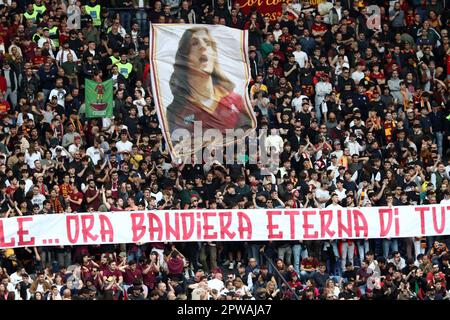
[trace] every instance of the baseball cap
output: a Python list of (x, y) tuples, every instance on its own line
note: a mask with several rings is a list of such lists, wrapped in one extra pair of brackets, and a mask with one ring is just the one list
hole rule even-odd
[(194, 194), (192, 195), (191, 195), (190, 199), (191, 201), (195, 199), (197, 199), (198, 201), (199, 197), (195, 194)]

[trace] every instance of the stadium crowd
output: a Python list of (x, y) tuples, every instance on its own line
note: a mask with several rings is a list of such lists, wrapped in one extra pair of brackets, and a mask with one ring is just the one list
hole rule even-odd
[[(74, 7), (62, 0), (5, 0), (0, 5), (0, 217), (80, 212), (204, 208), (301, 208), (393, 206), (428, 204), (450, 204), (449, 119), (450, 50), (449, 45), (449, 1), (433, 0), (383, 1), (379, 26), (373, 24), (368, 7), (381, 1), (346, 0), (310, 1), (296, 0), (283, 4), (276, 20), (261, 14), (256, 6), (246, 15), (237, 3), (198, 1), (173, 0), (77, 1), (73, 4), (80, 9), (80, 26), (68, 18)], [(231, 300), (328, 299), (438, 300), (450, 298), (449, 236), (322, 241), (139, 243), (91, 246), (52, 246), (3, 249), (0, 258), (0, 300), (126, 299), (131, 300)], [(149, 81), (149, 22), (217, 24), (248, 30), (251, 82), (249, 90), (259, 129), (269, 129), (268, 145), (279, 153), (279, 167), (274, 174), (262, 175), (264, 164), (176, 163), (170, 158), (158, 121)], [(84, 79), (103, 80), (114, 80), (114, 118), (91, 118), (85, 116)]]

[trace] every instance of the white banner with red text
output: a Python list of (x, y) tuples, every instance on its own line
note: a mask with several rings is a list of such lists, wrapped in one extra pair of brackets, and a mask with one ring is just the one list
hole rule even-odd
[(193, 210), (91, 213), (24, 216), (0, 219), (0, 248), (6, 248), (32, 246), (79, 245), (94, 245), (112, 243), (177, 242), (182, 241), (241, 241), (298, 240), (388, 238), (450, 235), (450, 205), (430, 205), (422, 206), (347, 208), (305, 209), (290, 209), (268, 210), (263, 209), (247, 210)]

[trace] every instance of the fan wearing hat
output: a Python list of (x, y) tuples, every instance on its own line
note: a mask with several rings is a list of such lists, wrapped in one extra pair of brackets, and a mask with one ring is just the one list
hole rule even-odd
[(41, 37), (39, 39), (37, 44), (39, 48), (43, 48), (45, 43), (49, 43), (50, 45), (51, 50), (56, 51), (56, 46), (54, 42), (50, 37), (50, 33), (49, 28), (45, 27), (44, 29), (43, 27), (43, 33)]
[[(180, 193), (181, 206), (183, 209), (187, 209), (192, 208), (192, 204), (193, 205), (197, 208), (200, 198), (200, 196), (197, 191), (194, 190), (194, 181), (190, 180), (187, 180), (183, 189)], [(197, 203), (194, 202), (197, 201)]]
[(199, 207), (199, 202), (200, 198), (197, 194), (193, 194), (192, 196), (191, 194), (190, 200), (190, 204), (191, 202), (190, 207), (192, 209), (198, 209)]

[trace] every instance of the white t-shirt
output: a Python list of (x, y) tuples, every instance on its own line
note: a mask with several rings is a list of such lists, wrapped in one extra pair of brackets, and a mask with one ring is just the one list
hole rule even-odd
[(60, 62), (61, 64), (67, 62), (68, 60), (68, 55), (69, 53), (72, 54), (73, 58), (73, 62), (77, 62), (78, 60), (78, 58), (75, 52), (71, 49), (66, 49), (62, 50), (59, 50), (56, 56), (56, 60)]
[[(23, 122), (24, 122), (23, 113), (19, 113), (19, 114), (17, 118), (17, 124), (18, 126), (22, 126)], [(27, 119), (32, 119), (34, 122), (34, 118), (33, 114), (29, 113), (27, 113)]]
[[(328, 190), (324, 190), (320, 188), (317, 188), (315, 192), (316, 198), (320, 199), (321, 200), (325, 198), (328, 201), (330, 198), (330, 194)], [(323, 203), (319, 203), (323, 209), (324, 205), (325, 207), (325, 202)]]
[(62, 88), (56, 88), (50, 91), (49, 98), (50, 100), (52, 96), (56, 96), (57, 98), (57, 103), (62, 106), (65, 107), (65, 102), (66, 90)]
[(33, 196), (31, 200), (31, 203), (34, 205), (38, 205), (41, 211), (43, 208), (43, 203), (46, 199), (46, 197), (40, 193), (37, 193), (39, 194)]
[(71, 144), (68, 149), (68, 151), (70, 154), (74, 154), (74, 153), (79, 151), (79, 149), (77, 145), (75, 144)]
[(302, 108), (302, 102), (304, 98), (307, 98), (307, 96), (303, 95), (301, 95), (298, 97), (293, 98), (291, 103), (294, 108), (295, 112), (300, 112)]
[(48, 42), (50, 43), (50, 47), (55, 47), (55, 45), (53, 40), (49, 38), (41, 37), (38, 41), (38, 46), (39, 48), (43, 48), (44, 43)]
[(326, 208), (336, 209), (343, 208), (341, 205), (330, 203), (332, 204), (329, 204)]
[(274, 30), (273, 33), (275, 40), (276, 41), (278, 41), (279, 38), (282, 34), (282, 30)]
[(295, 61), (299, 64), (300, 68), (304, 68), (308, 59), (308, 55), (303, 51), (294, 51), (293, 53), (295, 57)]
[(283, 148), (283, 139), (278, 135), (269, 135), (266, 139), (266, 150), (269, 151), (271, 146), (272, 147), (273, 147), (276, 152), (281, 152)]
[(135, 100), (133, 101), (133, 105), (135, 105), (137, 109), (138, 117), (142, 117), (144, 115), (143, 112), (143, 106), (147, 105), (146, 104), (146, 102), (144, 98), (139, 98), (141, 99)]
[(360, 71), (354, 71), (351, 76), (351, 77), (354, 81), (356, 85), (360, 83), (359, 82), (364, 78), (364, 72)]
[(159, 193), (154, 193), (152, 192), (150, 193), (152, 197), (154, 197), (156, 199), (156, 203), (158, 203), (163, 197), (163, 195), (161, 191), (157, 192)]
[(337, 189), (334, 190), (334, 194), (335, 192), (338, 196), (340, 202), (341, 201), (345, 198), (346, 198), (346, 191), (348, 191), (344, 188), (343, 187), (342, 191), (341, 191)]
[(124, 152), (122, 151), (127, 151), (131, 152), (132, 150), (133, 143), (132, 143), (128, 140), (124, 142), (120, 141), (117, 142), (116, 145), (117, 148), (119, 153)]
[(93, 146), (91, 146), (86, 150), (86, 154), (90, 157), (94, 165), (97, 165), (98, 161), (102, 160), (101, 159), (101, 156), (100, 149)]
[(22, 281), (22, 276), (17, 274), (17, 272), (14, 272), (14, 273), (10, 275), (10, 281), (14, 286), (18, 284), (18, 283)]
[(41, 154), (38, 152), (36, 152), (30, 155), (27, 150), (27, 152), (25, 154), (25, 161), (30, 168), (31, 169), (35, 169), (35, 164), (33, 163), (37, 160), (41, 160)]
[(33, 182), (32, 180), (28, 178), (28, 179), (25, 180), (25, 193), (27, 194), (32, 186), (33, 186)]
[(218, 279), (213, 279), (208, 281), (208, 287), (212, 289), (216, 289), (219, 293), (224, 287), (224, 282)]

